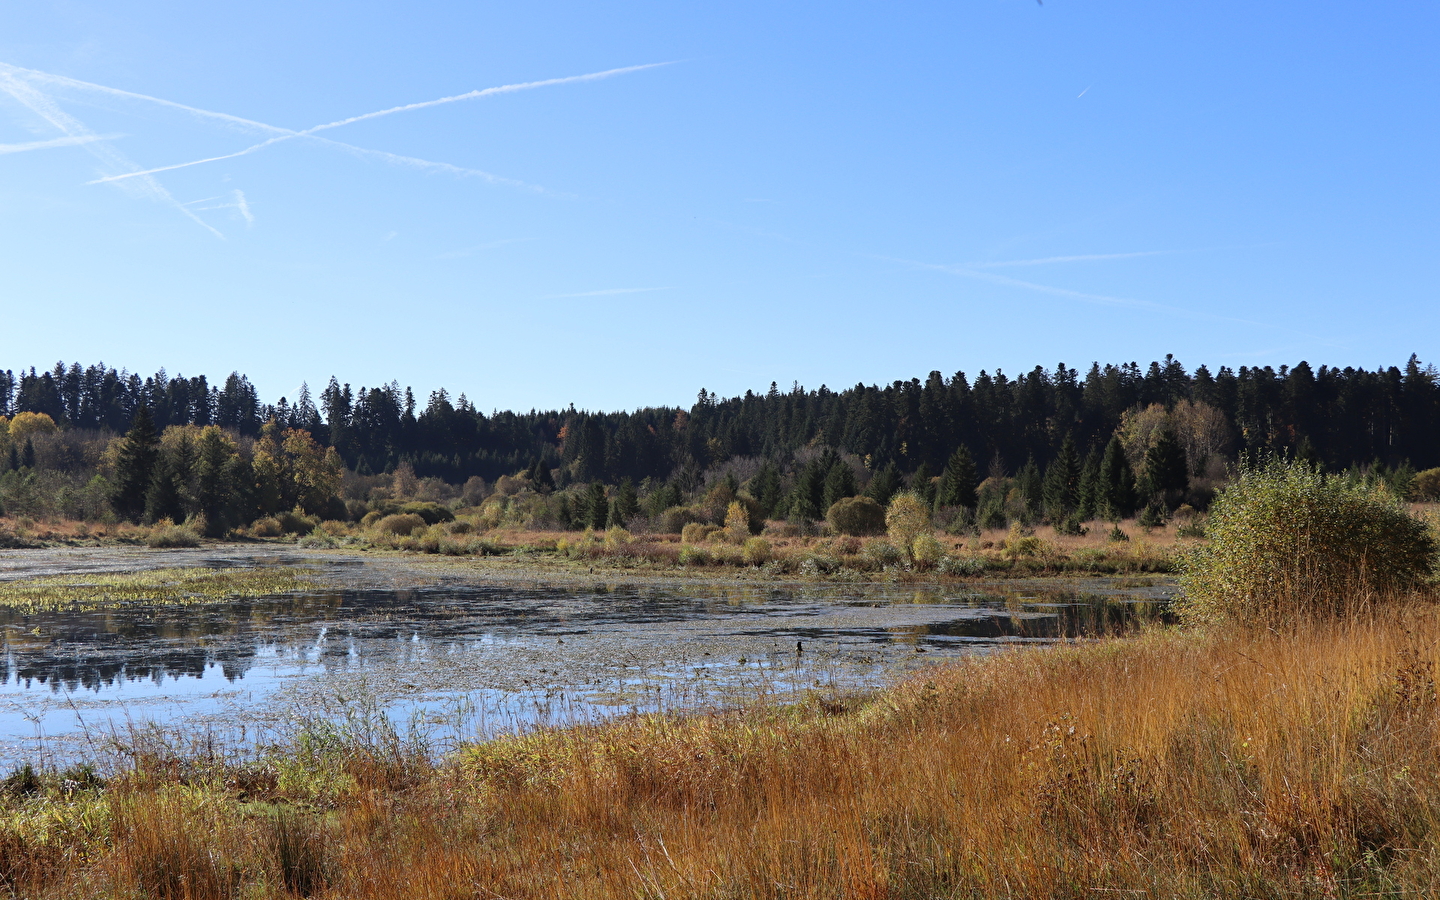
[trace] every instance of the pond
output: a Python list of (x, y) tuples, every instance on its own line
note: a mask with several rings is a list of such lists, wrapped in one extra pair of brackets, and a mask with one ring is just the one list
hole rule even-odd
[(479, 578), (471, 570), (357, 556), (235, 550), (146, 553), (105, 550), (0, 554), (0, 578), (180, 565), (288, 565), (313, 570), (320, 588), (300, 593), (186, 606), (134, 605), (100, 610), (36, 611), (0, 608), (5, 660), (0, 695), (0, 764), (93, 756), (155, 729), (251, 748), (307, 721), (373, 719), (378, 713), (440, 750), (456, 741), (541, 725), (585, 721), (634, 710), (676, 709), (873, 687), (940, 659), (1012, 646), (1117, 633), (1162, 613), (1175, 587), (1164, 580), (1013, 581), (924, 587), (878, 584), (640, 581), (543, 583)]

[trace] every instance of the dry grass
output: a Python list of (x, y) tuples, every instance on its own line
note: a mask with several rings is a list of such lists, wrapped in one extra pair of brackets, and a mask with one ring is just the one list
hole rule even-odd
[(1434, 675), (1440, 659), (1440, 611), (1417, 602), (1360, 623), (1301, 625), (1285, 633), (1157, 632), (1092, 645), (1010, 653), (941, 667), (862, 704), (824, 697), (802, 706), (669, 718), (649, 717), (505, 740), (475, 747), (437, 766), (394, 741), (311, 739), (247, 766), (149, 755), (100, 790), (66, 793), (52, 784), (37, 795), (5, 800), (0, 843), (8, 884), (23, 896), (438, 898), (864, 898), (1157, 896), (1162, 897), (1430, 896), (1440, 890), (1440, 719)]

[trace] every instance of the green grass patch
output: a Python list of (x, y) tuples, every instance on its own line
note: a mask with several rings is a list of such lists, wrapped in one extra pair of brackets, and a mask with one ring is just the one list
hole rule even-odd
[(55, 576), (0, 582), (0, 605), (35, 609), (90, 608), (116, 606), (131, 603), (195, 604), (287, 593), (317, 588), (318, 583), (307, 570), (287, 567), (229, 568), (179, 567), (112, 573)]

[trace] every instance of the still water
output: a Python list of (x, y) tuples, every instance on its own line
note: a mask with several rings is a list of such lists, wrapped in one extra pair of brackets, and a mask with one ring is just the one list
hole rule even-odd
[[(1163, 581), (996, 582), (919, 588), (899, 585), (644, 583), (534, 585), (468, 581), (462, 576), (407, 578), (373, 562), (321, 556), (212, 557), (183, 559), (189, 565), (282, 564), (312, 566), (328, 588), (296, 594), (183, 607), (136, 605), (93, 611), (29, 612), (0, 608), (4, 680), (0, 687), (0, 764), (97, 756), (155, 729), (210, 736), (235, 747), (273, 741), (306, 720), (384, 716), (442, 749), (448, 742), (543, 724), (583, 721), (622, 712), (695, 706), (874, 686), (945, 657), (1124, 631), (1139, 620), (1162, 614), (1174, 587)], [(0, 577), (31, 574), (27, 567), (0, 558)], [(46, 572), (85, 570), (63, 563)]]

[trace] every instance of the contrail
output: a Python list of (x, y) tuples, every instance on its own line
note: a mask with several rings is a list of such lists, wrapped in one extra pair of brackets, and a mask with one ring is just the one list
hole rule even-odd
[(1034, 259), (1002, 261), (972, 264), (972, 268), (991, 268), (1040, 265), (1056, 263), (1099, 261), (1126, 259), (1168, 254), (1175, 251), (1143, 251), (1122, 253), (1061, 256)]
[(0, 155), (36, 150), (80, 145), (97, 141), (105, 141), (118, 139), (124, 136), (120, 134), (70, 136), (46, 140), (15, 144), (0, 144)]
[[(134, 169), (135, 165), (80, 122), (63, 111), (46, 95), (4, 71), (0, 71), (0, 88), (69, 137), (84, 145), (94, 157), (109, 168)], [(183, 214), (223, 240), (225, 236), (197, 216), (185, 206), (177, 201), (158, 181), (146, 175), (139, 184), (138, 195), (172, 205)]]
[[(570, 83), (598, 80), (632, 72), (673, 64), (671, 61), (618, 68), (588, 74), (506, 85), (472, 91), (463, 94), (389, 108), (311, 127), (300, 132), (264, 126), (278, 133), (272, 137), (236, 152), (142, 171), (104, 177), (88, 183), (93, 184), (120, 180), (235, 158), (253, 153), (273, 144), (300, 137), (311, 137), (320, 132), (361, 121), (434, 106), (495, 95)], [(503, 183), (518, 183), (477, 170), (466, 170), (451, 166), (447, 168)], [(446, 167), (446, 164), (438, 164), (406, 157), (387, 155), (411, 164)], [(194, 112), (191, 107), (181, 107)], [(247, 120), (238, 120), (254, 125)]]

